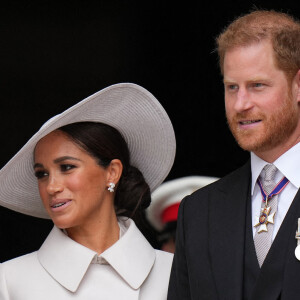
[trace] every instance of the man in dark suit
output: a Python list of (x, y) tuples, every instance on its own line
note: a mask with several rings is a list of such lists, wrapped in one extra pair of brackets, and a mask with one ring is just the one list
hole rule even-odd
[(300, 299), (300, 262), (295, 255), (297, 244), (295, 234), (298, 229), (298, 220), (300, 213), (300, 131), (300, 23), (287, 14), (258, 10), (237, 19), (224, 30), (217, 39), (217, 44), (221, 70), (224, 78), (226, 114), (229, 126), (235, 138), (240, 146), (251, 153), (251, 159), (247, 164), (216, 182), (197, 191), (182, 200), (179, 211), (176, 248), (169, 288), (168, 300), (203, 299), (219, 299), (238, 300), (243, 299), (270, 300), (278, 299), (287, 300)]

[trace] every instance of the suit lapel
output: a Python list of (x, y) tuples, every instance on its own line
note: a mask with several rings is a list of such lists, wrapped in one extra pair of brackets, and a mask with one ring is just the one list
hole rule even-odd
[[(255, 300), (256, 299), (268, 300), (279, 299), (281, 291), (284, 291), (281, 299), (295, 299), (296, 294), (298, 298), (300, 294), (300, 287), (299, 283), (300, 273), (300, 262), (295, 257), (294, 252), (296, 245), (295, 233), (297, 228), (297, 220), (300, 215), (300, 192), (298, 191), (287, 213), (265, 260), (252, 295), (251, 299)], [(296, 290), (298, 292), (294, 294)]]
[(247, 200), (250, 200), (250, 189), (251, 177), (250, 164), (249, 162), (237, 172), (233, 173), (233, 175), (226, 178), (219, 187), (219, 190), (211, 196), (209, 216), (210, 216), (209, 225), (209, 230), (210, 256), (212, 268), (217, 288), (221, 297), (225, 299), (242, 299), (243, 273), (244, 247)]
[[(298, 226), (298, 218), (300, 218), (300, 192), (299, 189), (294, 201), (295, 205), (293, 219), (291, 220), (292, 224), (292, 228), (290, 234), (290, 238), (285, 242), (288, 242), (288, 248), (286, 262), (284, 272), (283, 285), (283, 291), (281, 299), (282, 300), (299, 299), (300, 295), (300, 286), (299, 282), (300, 278), (300, 261), (296, 259), (295, 254), (295, 249), (297, 245), (297, 241), (295, 238), (295, 232)], [(285, 237), (288, 239), (288, 236)]]

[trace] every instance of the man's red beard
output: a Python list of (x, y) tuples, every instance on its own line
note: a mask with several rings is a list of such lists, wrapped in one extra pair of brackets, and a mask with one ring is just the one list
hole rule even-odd
[[(291, 97), (287, 97), (282, 106), (273, 111), (273, 114), (269, 116), (261, 113), (254, 114), (252, 113), (237, 113), (230, 120), (227, 113), (227, 121), (230, 129), (238, 144), (245, 150), (256, 152), (260, 152), (267, 151), (285, 142), (291, 135), (294, 131), (299, 121), (298, 108), (293, 103)], [(257, 128), (243, 129), (239, 127), (239, 120), (261, 120)]]

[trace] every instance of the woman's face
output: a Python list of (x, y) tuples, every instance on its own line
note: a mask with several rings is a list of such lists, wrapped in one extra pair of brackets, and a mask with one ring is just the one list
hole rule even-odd
[(105, 169), (97, 164), (96, 160), (89, 154), (72, 141), (67, 135), (57, 129), (40, 140), (35, 148), (34, 159), (35, 162), (34, 169), (35, 174), (38, 180), (38, 185), (41, 198), (46, 209), (53, 222), (60, 228), (73, 228), (79, 226), (94, 225), (102, 221), (107, 216), (114, 212), (113, 201), (113, 194), (106, 190), (110, 180), (110, 168)]

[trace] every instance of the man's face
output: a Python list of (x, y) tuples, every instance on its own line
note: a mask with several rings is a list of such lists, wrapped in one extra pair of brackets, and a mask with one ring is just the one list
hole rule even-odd
[(283, 71), (278, 69), (274, 63), (273, 50), (270, 42), (266, 41), (245, 47), (240, 47), (234, 48), (226, 52), (224, 62), (224, 78), (226, 114), (229, 126), (235, 138), (241, 147), (246, 150), (252, 151), (265, 160), (270, 159), (270, 156), (275, 159), (299, 141), (300, 129), (298, 99), (298, 83), (293, 82), (289, 84)]

